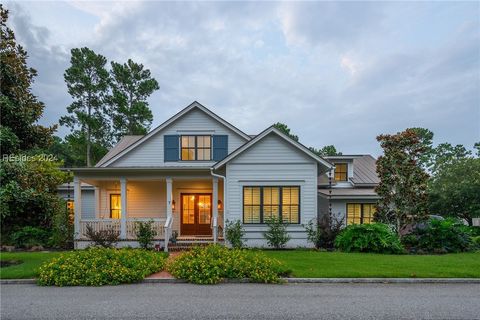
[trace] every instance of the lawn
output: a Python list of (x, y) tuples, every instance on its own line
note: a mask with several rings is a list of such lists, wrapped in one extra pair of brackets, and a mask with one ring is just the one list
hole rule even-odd
[(283, 262), (292, 272), (292, 277), (307, 277), (320, 278), (324, 277), (341, 278), (359, 277), (370, 278), (398, 278), (403, 277), (436, 278), (450, 277), (455, 278), (480, 278), (480, 252), (474, 253), (464, 253), (440, 255), (390, 255), (332, 252), (319, 252), (311, 250), (295, 250), (275, 251), (265, 250), (264, 252), (267, 256), (275, 258)]
[(61, 252), (11, 252), (13, 253), (5, 252), (0, 252), (0, 258), (2, 261), (9, 260), (19, 260), (23, 261), (23, 263), (16, 265), (5, 267), (0, 268), (0, 279), (16, 279), (35, 278), (37, 275), (37, 270), (41, 265), (45, 261), (57, 256), (61, 254)]

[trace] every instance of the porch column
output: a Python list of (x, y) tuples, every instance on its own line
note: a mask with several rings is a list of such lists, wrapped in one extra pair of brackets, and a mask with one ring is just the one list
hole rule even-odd
[(170, 178), (166, 178), (166, 209), (167, 219), (172, 216), (172, 178), (168, 177)]
[(100, 188), (96, 186), (95, 186), (94, 190), (95, 206), (95, 217), (96, 219), (100, 218)]
[(125, 177), (121, 177), (120, 179), (121, 197), (121, 216), (120, 235), (120, 239), (126, 239), (127, 233), (127, 181)]
[(212, 181), (212, 194), (213, 192), (212, 199), (212, 205), (213, 225), (213, 238), (215, 244), (217, 242), (218, 234), (218, 178), (213, 176)]
[(81, 194), (81, 180), (77, 177), (75, 175), (74, 180), (74, 232), (75, 230), (74, 235), (75, 239), (80, 239), (81, 237), (81, 213), (82, 209)]

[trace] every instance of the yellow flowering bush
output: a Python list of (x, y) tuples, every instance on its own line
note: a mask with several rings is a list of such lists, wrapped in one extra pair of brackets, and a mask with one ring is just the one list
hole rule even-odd
[(242, 279), (249, 278), (252, 282), (275, 283), (280, 282), (280, 276), (287, 273), (286, 269), (278, 260), (269, 258), (262, 254), (257, 252), (253, 252), (243, 249), (230, 249), (217, 245), (210, 245), (205, 247), (195, 247), (190, 251), (182, 254), (174, 259), (167, 267), (168, 271), (174, 276), (195, 284), (215, 284), (224, 279)]
[(117, 285), (123, 283), (129, 283), (141, 281), (147, 275), (163, 270), (167, 258), (167, 254), (138, 249), (88, 248), (90, 249), (71, 251), (63, 254), (43, 264), (39, 270), (39, 277), (37, 281), (39, 285), (74, 286), (88, 286)]

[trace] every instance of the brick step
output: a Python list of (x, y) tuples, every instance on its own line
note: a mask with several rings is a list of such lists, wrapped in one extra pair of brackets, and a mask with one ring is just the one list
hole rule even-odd
[[(170, 243), (168, 247), (168, 250), (173, 252), (178, 251), (184, 251), (191, 250), (193, 247), (198, 246), (206, 246), (210, 244), (213, 244), (213, 240), (205, 241), (207, 240), (201, 241), (195, 240), (191, 241), (185, 240), (180, 240), (182, 241), (177, 240), (177, 243), (174, 244)], [(225, 242), (222, 240), (217, 241), (218, 244), (222, 244)]]

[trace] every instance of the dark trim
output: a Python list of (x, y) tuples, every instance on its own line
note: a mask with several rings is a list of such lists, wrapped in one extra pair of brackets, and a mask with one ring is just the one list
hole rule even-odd
[[(263, 211), (264, 204), (263, 202), (264, 188), (279, 188), (279, 206), (278, 204), (279, 210), (278, 217), (283, 224), (282, 218), (283, 206), (283, 188), (298, 188), (298, 222), (296, 223), (289, 222), (284, 224), (295, 225), (301, 225), (301, 185), (264, 185), (260, 186), (250, 185), (246, 185), (242, 187), (242, 223), (248, 225), (265, 225), (264, 216), (264, 209)], [(244, 197), (244, 192), (245, 188), (260, 188), (260, 222), (245, 222), (245, 215), (244, 208), (245, 210)], [(296, 205), (287, 205), (291, 207)], [(256, 205), (249, 205), (252, 206), (258, 206)]]

